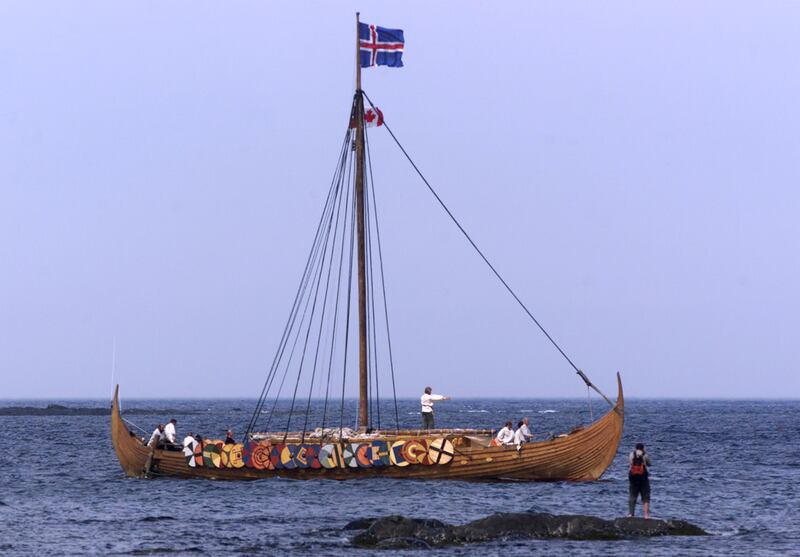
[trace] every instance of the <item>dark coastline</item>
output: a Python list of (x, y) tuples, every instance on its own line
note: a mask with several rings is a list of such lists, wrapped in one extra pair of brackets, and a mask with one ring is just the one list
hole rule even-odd
[[(0, 407), (0, 416), (110, 416), (111, 412), (110, 406), (106, 408), (100, 407), (71, 407), (58, 404), (49, 404), (45, 407), (25, 406), (18, 406)], [(163, 409), (133, 408), (122, 412), (123, 415), (156, 415), (160, 414), (169, 415), (188, 415), (195, 414), (198, 412), (169, 408)]]

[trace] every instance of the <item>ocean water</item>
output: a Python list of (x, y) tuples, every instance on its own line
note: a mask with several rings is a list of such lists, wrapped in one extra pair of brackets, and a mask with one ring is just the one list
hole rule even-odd
[[(627, 514), (627, 453), (638, 440), (646, 444), (651, 456), (652, 515), (657, 518), (681, 518), (701, 526), (713, 535), (702, 538), (658, 538), (617, 541), (572, 541), (552, 540), (508, 541), (434, 549), (423, 553), (434, 555), (469, 555), (479, 551), (488, 555), (800, 555), (800, 401), (692, 401), (626, 400), (626, 427), (618, 456), (601, 481), (586, 483), (427, 482), (376, 479), (344, 482), (267, 479), (254, 482), (219, 482), (169, 479), (141, 480), (125, 478), (111, 446), (108, 417), (0, 417), (4, 450), (0, 459), (0, 555), (144, 555), (223, 554), (368, 555), (374, 551), (353, 548), (341, 527), (355, 518), (396, 514), (462, 523), (496, 512), (537, 511), (590, 514), (609, 519)], [(530, 415), (534, 433), (563, 432), (590, 419), (586, 400), (464, 400), (437, 403), (437, 426), (500, 427), (505, 420)], [(219, 437), (230, 426), (240, 431), (253, 411), (253, 400), (195, 400), (153, 401), (123, 400), (123, 408), (175, 408), (179, 435), (188, 431)], [(403, 400), (397, 409), (402, 426), (416, 426), (419, 420), (417, 401)], [(130, 419), (148, 431), (172, 415), (136, 415)], [(394, 409), (389, 405), (382, 407), (383, 426), (394, 424)], [(0, 406), (29, 404), (42, 406), (55, 401), (0, 401)], [(63, 404), (107, 406), (107, 401), (72, 401)], [(345, 418), (352, 421), (354, 406), (348, 401)], [(272, 419), (286, 421), (286, 405)], [(594, 401), (594, 417), (603, 412), (602, 404)]]

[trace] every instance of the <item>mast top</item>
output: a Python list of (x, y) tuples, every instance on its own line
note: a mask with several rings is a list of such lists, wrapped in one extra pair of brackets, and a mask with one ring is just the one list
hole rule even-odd
[(356, 12), (356, 77), (356, 81), (355, 86), (356, 92), (361, 91), (361, 75), (360, 52), (360, 38), (359, 33), (360, 17), (360, 12)]

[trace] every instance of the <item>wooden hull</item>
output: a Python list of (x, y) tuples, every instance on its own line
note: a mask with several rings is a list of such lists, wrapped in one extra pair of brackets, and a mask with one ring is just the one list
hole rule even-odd
[[(482, 443), (476, 443), (463, 433), (448, 436), (455, 446), (455, 457), (447, 464), (353, 468), (337, 468), (260, 470), (252, 468), (218, 468), (190, 467), (181, 452), (149, 449), (142, 440), (131, 433), (120, 416), (117, 386), (112, 405), (111, 426), (114, 449), (125, 473), (132, 477), (153, 477), (164, 476), (229, 480), (258, 479), (277, 476), (299, 479), (335, 479), (339, 480), (375, 477), (427, 479), (547, 481), (590, 481), (598, 479), (613, 461), (621, 439), (624, 420), (624, 400), (621, 380), (618, 373), (618, 398), (614, 408), (591, 425), (563, 437), (527, 444), (519, 451), (513, 446), (486, 446)], [(395, 436), (388, 433), (383, 439), (390, 441), (409, 439), (424, 439), (426, 435), (407, 435)], [(432, 433), (431, 438), (444, 436)]]

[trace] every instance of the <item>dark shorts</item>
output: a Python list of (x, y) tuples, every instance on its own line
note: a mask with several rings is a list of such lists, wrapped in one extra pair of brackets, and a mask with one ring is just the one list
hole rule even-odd
[(633, 478), (629, 477), (629, 495), (631, 499), (635, 501), (640, 496), (643, 503), (649, 503), (650, 499), (650, 488), (649, 479), (645, 477), (643, 478)]

